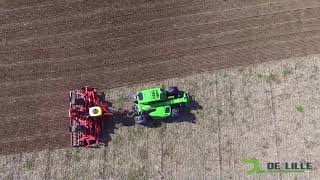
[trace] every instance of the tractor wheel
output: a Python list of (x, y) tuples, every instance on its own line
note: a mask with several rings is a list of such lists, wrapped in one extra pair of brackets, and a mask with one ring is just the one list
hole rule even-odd
[(147, 116), (143, 115), (138, 115), (140, 116), (136, 116), (134, 117), (135, 121), (136, 124), (145, 125), (149, 124), (148, 123), (148, 121)]
[(175, 93), (179, 92), (178, 88), (176, 87), (169, 87), (167, 90), (168, 93)]
[(71, 133), (70, 136), (71, 134), (71, 146), (74, 147), (79, 147), (78, 140), (78, 127), (77, 123), (73, 120), (71, 120), (70, 128), (69, 129)]
[(170, 87), (165, 91), (167, 91), (167, 95), (170, 96), (174, 96), (175, 98), (179, 98), (183, 97), (183, 92), (179, 91), (180, 90), (176, 87)]
[(72, 105), (76, 104), (75, 103), (76, 95), (75, 97), (75, 92), (74, 91), (70, 91), (69, 96), (69, 100)]
[(178, 104), (178, 106), (179, 110), (180, 108), (180, 112), (184, 112), (188, 106), (189, 105), (183, 104), (185, 103), (182, 103)]
[(83, 99), (79, 98), (76, 92), (77, 91), (70, 91), (69, 99), (72, 106), (73, 105), (83, 105), (84, 102)]
[(79, 129), (77, 125), (73, 125), (72, 127), (71, 125), (71, 132), (75, 133), (79, 131)]
[(136, 106), (137, 105), (132, 105), (131, 108), (132, 111), (136, 113), (136, 109), (137, 111)]
[(137, 99), (136, 95), (131, 95), (130, 98), (133, 103), (137, 104), (138, 103), (138, 99)]
[(97, 91), (97, 95), (100, 101), (103, 102), (105, 101), (105, 96), (106, 96), (104, 92), (103, 91), (99, 91), (98, 93)]
[(171, 113), (172, 117), (179, 117), (181, 113), (181, 109), (179, 108), (172, 108)]

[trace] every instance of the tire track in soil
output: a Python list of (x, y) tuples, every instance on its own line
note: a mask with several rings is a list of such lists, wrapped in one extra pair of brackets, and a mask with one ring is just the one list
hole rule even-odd
[[(246, 2), (240, 1), (242, 0), (231, 1), (221, 4), (221, 1), (208, 1), (198, 2), (200, 1), (192, 2), (188, 2), (184, 4), (164, 4), (163, 6), (159, 5), (153, 8), (148, 7), (144, 8), (116, 10), (114, 10), (108, 5), (110, 5), (108, 1), (100, 0), (86, 0), (86, 1), (71, 3), (64, 3), (61, 1), (59, 1), (53, 5), (47, 7), (39, 8), (33, 8), (31, 12), (30, 9), (19, 9), (18, 11), (8, 12), (2, 12), (2, 14), (0, 10), (0, 15), (3, 17), (0, 21), (0, 25), (5, 25), (11, 23), (27, 23), (25, 22), (41, 19), (47, 19), (61, 17), (65, 17), (77, 14), (83, 14), (88, 12), (97, 10), (103, 8), (107, 8), (108, 16), (109, 19), (118, 18), (125, 18), (113, 21), (113, 24), (119, 22), (131, 22), (136, 19), (151, 20), (155, 18), (163, 17), (167, 17), (174, 16), (175, 13), (184, 14), (192, 13), (201, 11), (209, 9), (214, 7), (216, 11), (217, 10), (223, 10), (233, 8), (242, 8), (248, 6), (256, 6), (260, 4), (265, 4), (265, 2), (261, 0), (260, 1)], [(269, 0), (269, 4), (270, 3), (284, 2), (279, 0)], [(155, 14), (159, 16), (151, 16)], [(222, 6), (216, 6), (220, 4)]]
[[(285, 36), (264, 39), (258, 40), (260, 42), (251, 41), (227, 44), (223, 46), (219, 47), (209, 47), (194, 49), (194, 51), (190, 51), (189, 53), (182, 51), (182, 53), (171, 57), (166, 57), (161, 59), (161, 56), (156, 58), (154, 61), (150, 60), (150, 63), (144, 62), (145, 63), (143, 67), (148, 67), (148, 65), (154, 65), (157, 63), (170, 63), (170, 61), (179, 61), (178, 57), (179, 58), (187, 58), (192, 56), (211, 53), (216, 55), (216, 57), (226, 56), (234, 50), (233, 54), (246, 50), (247, 51), (253, 48), (264, 48), (265, 45), (274, 46), (276, 45), (275, 42), (285, 43), (287, 41), (292, 41), (295, 39), (293, 35), (283, 35)], [(3, 92), (0, 97), (12, 97), (12, 93), (15, 96), (29, 95), (43, 92), (53, 92), (62, 90), (66, 90), (71, 87), (77, 87), (77, 84), (75, 84), (74, 79), (78, 79), (81, 80), (82, 78), (77, 75), (60, 78), (52, 78), (44, 79), (41, 81), (30, 81), (10, 83), (4, 83), (0, 88)], [(103, 68), (95, 70), (101, 74), (106, 74), (103, 76), (107, 79), (116, 73), (115, 71), (108, 71), (108, 69)], [(136, 68), (135, 72), (140, 68), (136, 66), (127, 67), (118, 69), (118, 75), (127, 71), (131, 68)], [(35, 87), (45, 87), (50, 80), (53, 85), (46, 89), (28, 89), (28, 86)], [(308, 32), (311, 39), (319, 37), (319, 31), (313, 32)], [(92, 81), (96, 80), (96, 78), (98, 82), (98, 78), (91, 77), (92, 73), (88, 72), (85, 76)], [(63, 81), (70, 85), (62, 89), (63, 86), (58, 86), (59, 81)], [(301, 40), (305, 39), (306, 35), (302, 33), (296, 37), (296, 40)], [(109, 74), (101, 73), (103, 72), (109, 72)], [(89, 83), (91, 81), (86, 81)], [(54, 84), (53, 82), (58, 82)], [(79, 71), (78, 69), (75, 70)], [(95, 73), (92, 74), (95, 75)], [(111, 83), (108, 84), (111, 85)]]
[[(94, 2), (97, 4), (94, 4), (93, 8), (104, 6), (110, 7), (110, 9), (115, 10), (121, 11), (128, 10), (126, 11), (142, 8), (152, 8), (160, 6), (171, 6), (187, 4), (194, 1), (196, 0), (183, 0), (175, 2), (176, 1), (172, 1), (168, 3), (158, 2), (152, 2), (152, 4), (147, 1), (143, 0), (135, 0), (131, 2), (124, 0), (114, 1), (116, 2), (108, 1), (101, 1), (95, 0), (95, 1), (90, 1), (86, 0), (85, 3), (89, 3), (90, 5)], [(52, 1), (44, 0), (25, 0), (7, 1), (4, 0), (0, 2), (1, 7), (0, 12), (4, 12), (9, 13), (14, 12), (19, 10), (36, 8), (44, 6), (53, 5)], [(56, 0), (55, 3), (61, 3), (70, 4), (76, 7), (78, 3), (83, 4), (83, 0)]]
[(68, 142), (69, 138), (69, 134), (64, 134), (46, 135), (42, 135), (39, 137), (32, 138), (31, 140), (25, 139), (24, 139), (20, 141), (14, 141), (1, 143), (0, 151), (2, 155), (7, 154), (19, 153), (26, 152), (38, 151), (46, 149), (52, 150), (53, 149), (68, 147), (69, 146)]
[[(129, 29), (125, 29), (120, 31), (116, 29), (92, 31), (89, 30), (88, 33), (82, 34), (67, 34), (60, 36), (56, 36), (43, 39), (38, 39), (26, 41), (22, 41), (22, 43), (7, 42), (6, 46), (2, 48), (1, 53), (16, 52), (22, 49), (24, 51), (56, 47), (57, 43), (61, 47), (75, 47), (85, 42), (85, 44), (100, 44), (112, 41), (127, 40), (126, 44), (131, 41), (132, 38), (143, 39), (142, 37), (154, 38), (155, 35), (162, 34), (168, 36), (167, 39), (172, 38), (171, 32), (175, 32), (175, 34), (187, 34), (188, 32), (184, 32), (185, 28), (194, 29), (192, 32), (201, 32), (202, 34), (206, 33), (207, 29), (212, 29), (211, 34), (224, 33), (231, 31), (260, 27), (266, 27), (270, 25), (299, 21), (304, 21), (308, 19), (313, 19), (316, 17), (320, 17), (320, 7), (313, 7), (315, 8), (297, 9), (299, 10), (272, 13), (265, 15), (242, 18), (232, 19), (224, 21), (212, 21), (208, 19), (200, 21), (196, 19), (187, 21), (186, 23), (182, 23), (177, 26), (160, 29), (166, 26), (162, 24), (155, 26), (152, 24), (146, 27), (136, 27), (143, 32), (134, 33), (134, 29), (130, 29), (131, 34), (127, 34)], [(104, 40), (100, 40), (103, 35)], [(114, 49), (117, 47), (109, 47)]]
[[(95, 38), (97, 38), (92, 40), (95, 42), (99, 40), (100, 35), (107, 37), (107, 41), (114, 40), (121, 38), (131, 38), (132, 36), (145, 35), (147, 33), (156, 34), (160, 32), (167, 32), (170, 30), (177, 30), (182, 29), (188, 27), (192, 27), (211, 24), (214, 27), (224, 27), (217, 32), (224, 32), (229, 31), (235, 29), (239, 29), (244, 28), (248, 26), (259, 26), (263, 25), (267, 22), (275, 23), (274, 20), (280, 22), (279, 19), (293, 18), (290, 20), (289, 19), (286, 21), (291, 21), (295, 19), (301, 20), (319, 16), (319, 11), (316, 10), (320, 7), (308, 8), (303, 9), (297, 9), (289, 11), (270, 13), (259, 15), (260, 16), (244, 17), (245, 18), (239, 17), (235, 18), (221, 21), (211, 21), (210, 18), (199, 21), (198, 19), (192, 20), (192, 17), (188, 17), (182, 21), (184, 26), (179, 25), (172, 28), (165, 28), (159, 31), (159, 27), (166, 27), (162, 24), (155, 26), (151, 23), (150, 27), (145, 27), (146, 32), (142, 31), (142, 33), (127, 35), (135, 31), (131, 29), (133, 28), (123, 30), (119, 32), (118, 27), (107, 32), (100, 31), (92, 31), (92, 34), (84, 34), (84, 37), (78, 36), (80, 35), (71, 36), (74, 39), (69, 39), (70, 37), (71, 34), (67, 34), (68, 37), (61, 36), (61, 37), (54, 36), (54, 37), (44, 39), (40, 40), (28, 41), (25, 43), (7, 43), (6, 49), (13, 49), (15, 45), (22, 48), (26, 48), (31, 45), (38, 47), (48, 47), (45, 43), (51, 42), (51, 47), (53, 43), (54, 44), (60, 43), (62, 47), (67, 45), (64, 43), (75, 44), (74, 40), (81, 40), (81, 42)], [(139, 23), (137, 29), (142, 30), (145, 28), (139, 27)], [(165, 23), (172, 26), (173, 22), (169, 23)], [(265, 19), (259, 19), (261, 18), (267, 18)], [(229, 29), (223, 29), (227, 27)], [(129, 29), (132, 32), (128, 32)], [(286, 20), (281, 20), (284, 22)], [(135, 26), (137, 24), (132, 24)]]
[[(42, 75), (42, 77), (53, 77), (49, 75), (51, 74), (59, 73), (59, 76), (64, 74), (65, 76), (71, 74), (68, 72), (77, 72), (73, 70), (80, 70), (74, 67), (80, 66), (82, 72), (86, 72), (85, 68), (82, 68), (87, 64), (86, 60), (83, 65), (80, 61), (75, 65), (66, 61), (64, 62), (58, 64), (60, 65), (52, 65), (48, 66), (48, 64), (43, 64), (35, 65), (33, 64), (29, 66), (27, 65), (21, 66), (16, 66), (12, 68), (3, 67), (2, 69), (3, 83), (11, 79), (9, 78), (17, 78), (10, 81), (25, 80), (30, 80), (30, 76), (35, 78), (38, 76)], [(109, 61), (111, 60), (104, 61), (101, 56), (100, 58), (92, 59), (92, 66), (86, 66), (91, 69), (103, 69), (105, 65), (111, 65), (107, 62), (110, 62), (113, 67), (119, 67), (123, 65), (129, 65), (133, 64), (133, 62), (137, 63), (141, 60), (144, 64), (145, 58), (135, 57), (138, 58), (134, 61), (128, 57), (120, 58), (129, 62), (124, 62), (120, 61), (120, 62), (113, 63)], [(187, 51), (191, 51), (195, 49), (186, 48), (188, 49), (186, 50), (183, 49), (184, 44), (179, 44), (180, 48), (173, 48), (169, 46), (165, 47), (162, 51), (156, 51), (156, 55), (152, 55), (146, 58), (148, 59), (157, 58), (162, 54), (165, 54), (165, 52), (170, 52), (167, 57), (162, 55), (163, 59), (167, 59), (175, 53), (179, 53)], [(177, 49), (181, 51), (179, 52), (171, 52), (170, 49)], [(26, 73), (21, 74), (20, 72), (26, 71), (28, 72), (28, 66), (29, 68), (29, 73)], [(258, 33), (251, 35), (257, 36), (260, 34)], [(111, 71), (107, 66), (105, 70)], [(197, 50), (199, 49), (195, 44), (194, 46)], [(289, 29), (292, 27), (288, 26), (286, 27)], [(205, 45), (211, 43), (205, 42)], [(237, 38), (230, 38), (235, 40)], [(101, 65), (98, 63), (102, 61)], [(20, 76), (23, 77), (20, 80)], [(204, 47), (204, 49), (208, 47)], [(95, 60), (97, 60), (96, 62), (95, 64)], [(306, 28), (307, 26), (303, 27)], [(212, 45), (216, 46), (215, 44)], [(315, 27), (310, 27), (313, 28)], [(306, 32), (309, 33), (311, 32)], [(244, 36), (246, 35), (241, 35)], [(218, 41), (220, 40), (215, 40)], [(114, 58), (109, 58), (112, 59)]]
[[(17, 164), (20, 165), (20, 168), (18, 165), (18, 169), (21, 169), (22, 168), (21, 165), (22, 161), (23, 153), (19, 153), (19, 159)], [(21, 179), (20, 175), (21, 177), (21, 170), (17, 170), (16, 174), (16, 178), (19, 179)]]
[[(84, 14), (68, 17), (63, 17), (42, 21), (34, 21), (26, 23), (18, 23), (2, 27), (2, 33), (0, 37), (9, 41), (12, 39), (21, 39), (30, 38), (33, 36), (37, 39), (54, 35), (55, 36), (68, 33), (69, 35), (73, 33), (77, 34), (92, 30), (96, 31), (100, 29), (100, 31), (107, 31), (113, 34), (109, 36), (121, 36), (121, 30), (125, 33), (133, 33), (136, 31), (141, 31), (145, 29), (155, 29), (156, 31), (155, 25), (162, 23), (159, 27), (164, 28), (167, 26), (172, 26), (182, 22), (188, 23), (189, 19), (187, 18), (198, 18), (199, 20), (206, 19), (214, 19), (214, 21), (219, 21), (243, 17), (258, 16), (265, 14), (270, 14), (274, 11), (278, 12), (285, 11), (292, 11), (298, 8), (305, 8), (319, 6), (320, 3), (313, 0), (303, 7), (299, 7), (294, 3), (290, 3), (286, 6), (281, 6), (281, 4), (259, 4), (258, 6), (250, 7), (243, 7), (243, 9), (232, 9), (218, 13), (213, 9), (208, 9), (208, 11), (182, 14), (177, 14), (173, 16), (165, 17), (149, 17), (153, 21), (135, 21), (139, 19), (133, 19), (129, 22), (126, 17), (119, 19), (115, 22), (110, 21), (110, 17), (107, 18), (109, 11), (104, 11), (91, 14)], [(289, 2), (280, 2), (284, 4)], [(113, 22), (113, 26), (109, 25)]]
[(24, 9), (33, 8), (41, 6), (49, 5), (52, 4), (51, 1), (47, 0), (18, 0), (12, 1), (6, 0), (2, 0), (0, 3), (1, 6), (0, 11), (1, 9), (0, 13), (7, 12), (15, 11)]
[[(59, 58), (59, 56), (63, 56), (60, 58), (66, 58), (73, 55), (80, 54), (84, 51), (86, 56), (88, 52), (89, 53), (95, 53), (104, 52), (109, 50), (110, 55), (106, 55), (105, 58), (109, 59), (109, 62), (112, 63), (113, 59), (119, 58), (120, 59), (128, 60), (131, 54), (136, 55), (132, 53), (142, 54), (140, 52), (145, 50), (137, 48), (135, 52), (123, 50), (120, 52), (126, 53), (126, 57), (121, 57), (119, 53), (110, 51), (109, 47), (104, 47), (104, 45), (96, 46), (93, 45), (89, 50), (85, 47), (73, 49), (63, 48), (65, 49), (59, 49), (59, 48), (51, 50), (49, 49), (38, 50), (34, 50), (33, 53), (26, 51), (21, 54), (18, 52), (15, 56), (10, 58), (20, 59), (25, 58), (30, 59), (34, 59), (34, 52), (39, 52), (38, 58), (44, 58), (49, 56), (52, 58)], [(214, 36), (210, 38), (214, 41), (222, 41), (223, 44), (224, 38), (227, 42), (235, 38), (247, 38), (258, 36), (265, 36), (266, 33), (272, 34), (271, 32), (278, 34), (284, 31), (290, 33), (295, 32), (300, 29), (304, 29), (308, 30), (308, 28), (315, 29), (319, 23), (316, 23), (320, 20), (316, 18), (316, 19), (312, 19), (307, 21), (297, 21), (287, 24), (280, 24), (262, 29), (263, 30), (255, 29), (250, 29), (238, 32), (234, 32), (231, 34), (226, 34), (220, 37), (215, 37), (215, 35), (211, 35), (207, 36), (207, 37)], [(195, 42), (200, 42), (206, 40), (206, 36), (199, 40), (195, 39)], [(178, 40), (175, 40), (181, 44), (178, 44), (179, 48), (183, 42)], [(151, 51), (156, 51), (157, 47), (153, 46), (153, 50), (152, 48)], [(178, 47), (169, 47), (173, 49), (178, 49)], [(165, 42), (171, 44), (175, 42), (173, 42)], [(130, 48), (130, 44), (129, 46), (123, 48)], [(185, 39), (188, 40), (190, 44), (190, 39)], [(128, 44), (130, 42), (123, 42)], [(316, 22), (311, 22), (315, 20)], [(33, 72), (32, 74), (37, 74)], [(56, 57), (54, 57), (56, 53)], [(27, 57), (29, 54), (29, 58)], [(5, 70), (1, 71), (5, 72)], [(6, 73), (1, 74), (3, 75)]]
[[(218, 123), (218, 148), (219, 164), (219, 173), (220, 177), (222, 177), (222, 173), (223, 169), (222, 168), (222, 161), (223, 157), (222, 159), (221, 146), (221, 133), (220, 116), (221, 112), (219, 111), (221, 111), (218, 107), (216, 112), (218, 116), (217, 115)], [(215, 84), (216, 94), (215, 96), (216, 102), (219, 102), (217, 97), (218, 87), (218, 81), (217, 74), (215, 80), (216, 78)]]
[[(18, 140), (21, 138), (32, 136), (35, 136), (35, 133), (40, 134), (55, 133), (60, 131), (64, 131), (66, 134), (68, 131), (68, 113), (67, 111), (58, 109), (57, 112), (56, 112), (49, 114), (45, 112), (43, 113), (38, 113), (34, 115), (30, 115), (25, 117), (18, 116), (16, 116), (22, 118), (18, 120), (16, 119), (18, 118), (11, 118), (13, 119), (5, 118), (3, 120), (3, 124), (5, 125), (6, 129), (2, 132), (0, 133), (4, 138), (1, 139), (0, 142), (1, 143), (9, 141), (13, 141)], [(38, 129), (34, 128), (37, 127), (42, 127)], [(11, 124), (15, 122), (15, 125)], [(34, 129), (37, 131), (32, 131)], [(43, 123), (46, 123), (46, 124), (43, 125)], [(23, 135), (22, 137), (20, 136)], [(45, 122), (44, 121), (45, 118)]]
[[(273, 132), (275, 136), (275, 144), (276, 156), (278, 160), (279, 158), (279, 147), (280, 143), (277, 137), (278, 137), (278, 132), (276, 130), (278, 126), (278, 122), (277, 119), (278, 119), (276, 115), (276, 108), (274, 92), (273, 92), (274, 90), (272, 84), (272, 82), (270, 81), (268, 82), (269, 88), (268, 86), (270, 93), (270, 98), (269, 96), (271, 103), (271, 109), (272, 115), (271, 119), (272, 118), (274, 123), (273, 124), (273, 128), (274, 128)], [(279, 179), (282, 179), (282, 175), (280, 174), (277, 176), (281, 178)]]
[[(140, 64), (152, 64), (158, 61), (175, 58), (184, 55), (192, 54), (196, 51), (212, 48), (216, 48), (229, 46), (233, 44), (237, 44), (241, 47), (245, 47), (248, 41), (258, 42), (262, 40), (268, 41), (270, 39), (275, 40), (275, 37), (287, 37), (288, 34), (284, 34), (277, 36), (273, 36), (269, 37), (261, 33), (249, 33), (254, 37), (259, 39), (251, 40), (250, 36), (241, 35), (240, 37), (248, 38), (239, 40), (235, 37), (229, 36), (228, 39), (234, 39), (234, 43), (230, 43), (231, 41), (226, 43), (222, 41), (219, 45), (221, 40), (210, 37), (205, 38), (205, 40), (196, 40), (192, 42), (192, 38), (188, 43), (178, 41), (173, 47), (171, 44), (167, 45), (158, 46), (158, 49), (152, 48), (150, 53), (146, 50), (147, 57), (139, 56), (142, 50), (138, 49), (135, 53), (126, 53), (124, 57), (119, 57), (123, 61), (113, 61), (118, 57), (110, 56), (106, 59), (105, 55), (101, 56), (95, 56), (88, 58), (79, 58), (69, 59), (72, 61), (64, 61), (57, 64), (53, 61), (45, 63), (31, 64), (9, 67), (5, 66), (0, 68), (1, 72), (0, 77), (2, 76), (2, 80), (0, 83), (4, 83), (9, 81), (16, 81), (37, 80), (38, 77), (45, 78), (55, 78), (73, 76), (78, 76), (82, 73), (89, 72), (93, 70), (99, 70), (101, 69), (109, 72), (116, 68), (120, 68), (125, 66), (130, 67), (136, 66)], [(291, 39), (296, 38), (295, 35), (301, 38), (307, 35), (318, 36), (318, 28), (320, 31), (320, 27), (312, 27), (310, 31), (294, 33), (291, 34)], [(285, 28), (291, 29), (290, 25)], [(92, 62), (88, 65), (88, 61)], [(287, 33), (291, 33), (288, 30)], [(256, 37), (260, 35), (262, 37)]]
[(50, 170), (51, 164), (51, 150), (47, 150), (46, 160), (46, 162), (47, 160), (44, 174), (44, 178), (45, 180), (47, 179), (51, 179), (51, 174)]
[(20, 8), (16, 10), (14, 9), (10, 11), (5, 11), (0, 13), (3, 17), (0, 21), (0, 25), (7, 25), (13, 23), (24, 23), (36, 20), (48, 19), (60, 17), (65, 17), (73, 15), (83, 14), (87, 12), (94, 11), (103, 7), (107, 7), (109, 14), (115, 13), (110, 7), (108, 9), (109, 1), (99, 0), (90, 0), (82, 1), (66, 2), (61, 0), (46, 5), (39, 8), (36, 6), (32, 7), (31, 12), (29, 8)]

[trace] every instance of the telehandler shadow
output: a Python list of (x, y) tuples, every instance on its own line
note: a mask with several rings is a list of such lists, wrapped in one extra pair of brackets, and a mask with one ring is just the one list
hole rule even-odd
[(178, 123), (185, 122), (196, 123), (196, 117), (194, 111), (200, 110), (204, 108), (197, 102), (198, 101), (192, 99), (190, 104), (189, 107), (185, 107), (187, 108), (177, 117), (173, 117), (167, 118), (163, 120), (162, 121), (162, 122), (167, 123)]
[[(113, 116), (107, 119), (103, 122), (103, 124), (100, 137), (101, 142), (105, 144), (106, 147), (108, 144), (112, 139), (111, 135), (114, 134), (117, 129), (121, 128), (121, 126), (133, 126), (135, 125), (134, 118), (130, 116), (130, 112), (127, 110), (120, 109), (116, 110), (112, 110)], [(108, 107), (113, 107), (112, 104), (113, 103), (108, 102)]]
[[(115, 110), (111, 113), (113, 113), (113, 117), (109, 119), (104, 121), (102, 130), (101, 141), (102, 142), (106, 145), (112, 140), (111, 135), (115, 133), (115, 131), (123, 126), (129, 127), (132, 126), (139, 125), (135, 123), (134, 117), (134, 113), (120, 108), (120, 109)], [(183, 122), (196, 123), (197, 121), (194, 111), (200, 110), (204, 108), (195, 100), (191, 98), (191, 102), (189, 106), (185, 108), (185, 110), (177, 117), (172, 117), (160, 120), (151, 120), (154, 121), (151, 125), (145, 126), (151, 128), (156, 128), (161, 127), (163, 123), (181, 123)], [(108, 102), (108, 106), (112, 108), (112, 103)]]

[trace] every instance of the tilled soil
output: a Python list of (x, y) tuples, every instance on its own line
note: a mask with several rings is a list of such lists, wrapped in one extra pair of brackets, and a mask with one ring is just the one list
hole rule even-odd
[(105, 89), (145, 82), (187, 75), (198, 72), (235, 66), (320, 53), (320, 2), (316, 0), (303, 1), (299, 0), (259, 0), (209, 1), (201, 0), (141, 1), (119, 1), (113, 2), (101, 0), (58, 0), (54, 2), (45, 0), (2, 0), (0, 4), (0, 113), (1, 117), (0, 134), (0, 153), (3, 154), (68, 146), (68, 91), (85, 85), (89, 85)]

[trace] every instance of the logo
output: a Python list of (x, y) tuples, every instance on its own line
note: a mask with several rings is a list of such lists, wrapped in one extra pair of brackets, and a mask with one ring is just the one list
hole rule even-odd
[(245, 164), (249, 164), (252, 166), (245, 172), (249, 175), (257, 174), (270, 173), (302, 173), (311, 172), (312, 168), (312, 163), (308, 162), (304, 163), (305, 162), (290, 162), (292, 163), (286, 162), (281, 163), (279, 162), (268, 162), (266, 165), (267, 170), (262, 169), (260, 164), (259, 160), (255, 159), (246, 159), (241, 162)]

